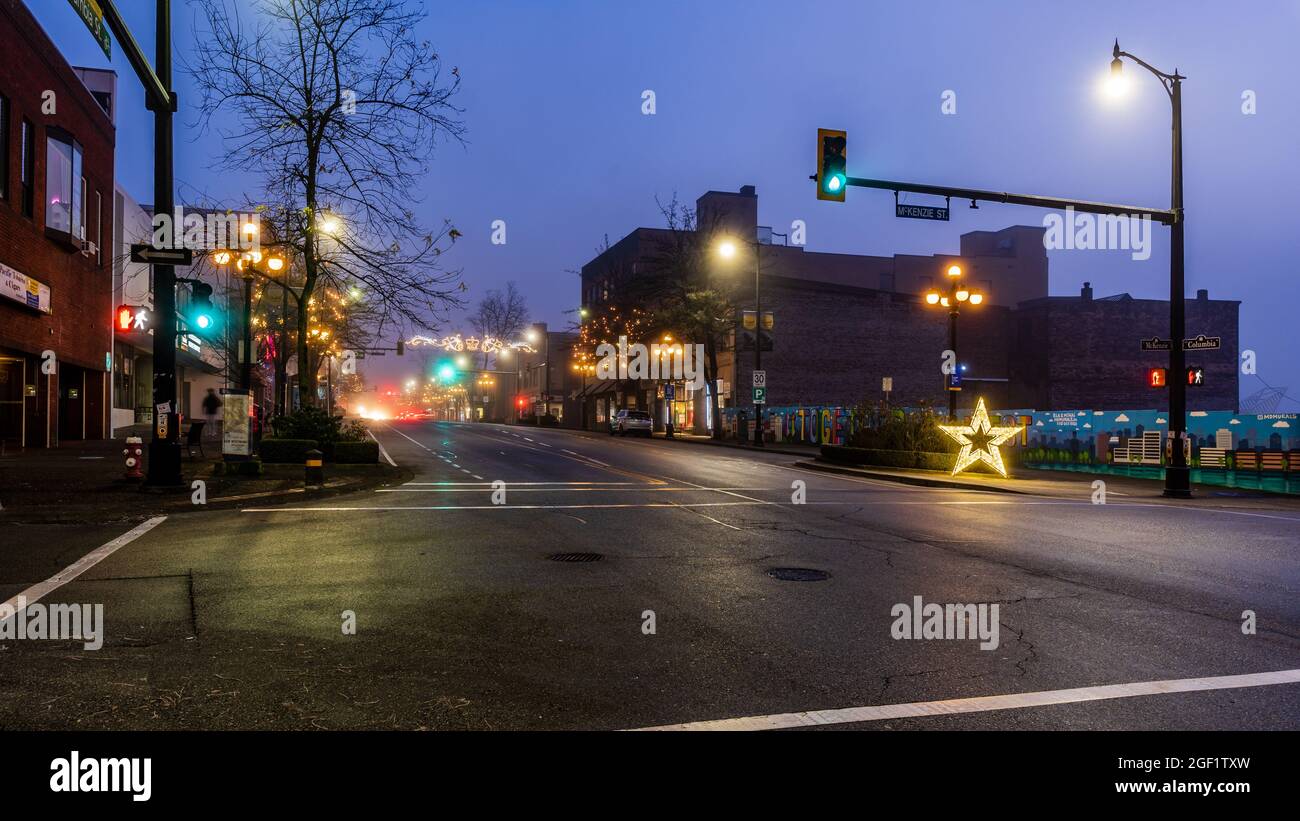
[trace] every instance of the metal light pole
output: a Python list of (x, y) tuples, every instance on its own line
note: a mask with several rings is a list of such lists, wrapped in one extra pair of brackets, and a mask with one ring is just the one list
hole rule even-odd
[[(763, 331), (763, 316), (761, 304), (760, 279), (761, 243), (754, 242), (755, 256), (754, 285), (755, 311), (755, 350), (754, 371), (762, 370), (761, 354)], [(753, 441), (753, 445), (757, 447), (763, 447), (763, 404), (754, 402), (755, 425)]]
[(956, 411), (957, 392), (953, 383), (953, 376), (959, 376), (960, 362), (957, 352), (957, 326), (960, 307), (962, 303), (978, 306), (987, 298), (983, 293), (971, 290), (961, 283), (961, 278), (964, 272), (960, 265), (952, 264), (945, 270), (950, 284), (946, 296), (932, 290), (925, 295), (925, 300), (928, 305), (937, 305), (949, 310), (949, 323), (948, 348), (953, 354), (953, 372), (945, 386), (948, 393), (948, 421), (956, 422)]
[(1170, 464), (1166, 466), (1164, 496), (1182, 498), (1191, 498), (1190, 472), (1183, 446), (1186, 436), (1186, 386), (1185, 355), (1182, 345), (1185, 334), (1184, 222), (1182, 152), (1181, 81), (1187, 79), (1176, 70), (1171, 74), (1159, 71), (1141, 59), (1121, 50), (1116, 39), (1111, 67), (1113, 77), (1120, 77), (1122, 70), (1122, 58), (1127, 58), (1146, 69), (1160, 80), (1170, 98), (1172, 111), (1171, 209), (1173, 217), (1171, 224), (1170, 287), (1170, 373), (1168, 419), (1169, 437), (1173, 440)]

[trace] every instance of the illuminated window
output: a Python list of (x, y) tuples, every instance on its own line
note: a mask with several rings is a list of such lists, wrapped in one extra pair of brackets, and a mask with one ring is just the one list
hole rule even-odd
[(47, 127), (47, 140), (45, 226), (48, 230), (67, 235), (68, 240), (80, 240), (84, 236), (82, 178), (82, 148), (70, 135), (58, 128)]

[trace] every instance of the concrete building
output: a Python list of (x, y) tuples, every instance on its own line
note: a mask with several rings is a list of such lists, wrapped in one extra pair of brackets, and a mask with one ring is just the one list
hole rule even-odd
[(81, 78), (92, 78), (98, 94), (112, 84), (103, 72), (71, 67), (22, 3), (0, 2), (0, 43), (5, 43), (0, 66), (0, 265), (0, 440), (8, 447), (54, 447), (65, 441), (106, 438), (110, 423), (110, 372), (113, 346), (111, 254), (106, 246), (113, 234), (112, 207), (115, 131), (111, 116)]

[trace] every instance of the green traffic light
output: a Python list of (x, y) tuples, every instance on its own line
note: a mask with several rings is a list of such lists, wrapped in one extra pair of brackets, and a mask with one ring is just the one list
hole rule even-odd
[(838, 193), (843, 186), (844, 180), (841, 175), (836, 174), (827, 177), (825, 183), (826, 189), (831, 193)]
[(200, 313), (195, 318), (195, 322), (197, 327), (202, 330), (206, 330), (212, 326), (213, 322), (212, 317), (205, 313)]
[(448, 364), (443, 364), (438, 368), (437, 375), (440, 380), (447, 382), (454, 380), (456, 373), (454, 369)]

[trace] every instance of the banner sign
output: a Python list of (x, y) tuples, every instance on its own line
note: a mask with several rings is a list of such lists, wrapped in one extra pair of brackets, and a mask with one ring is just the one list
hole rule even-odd
[(0, 294), (47, 314), (51, 313), (51, 292), (48, 286), (0, 262)]

